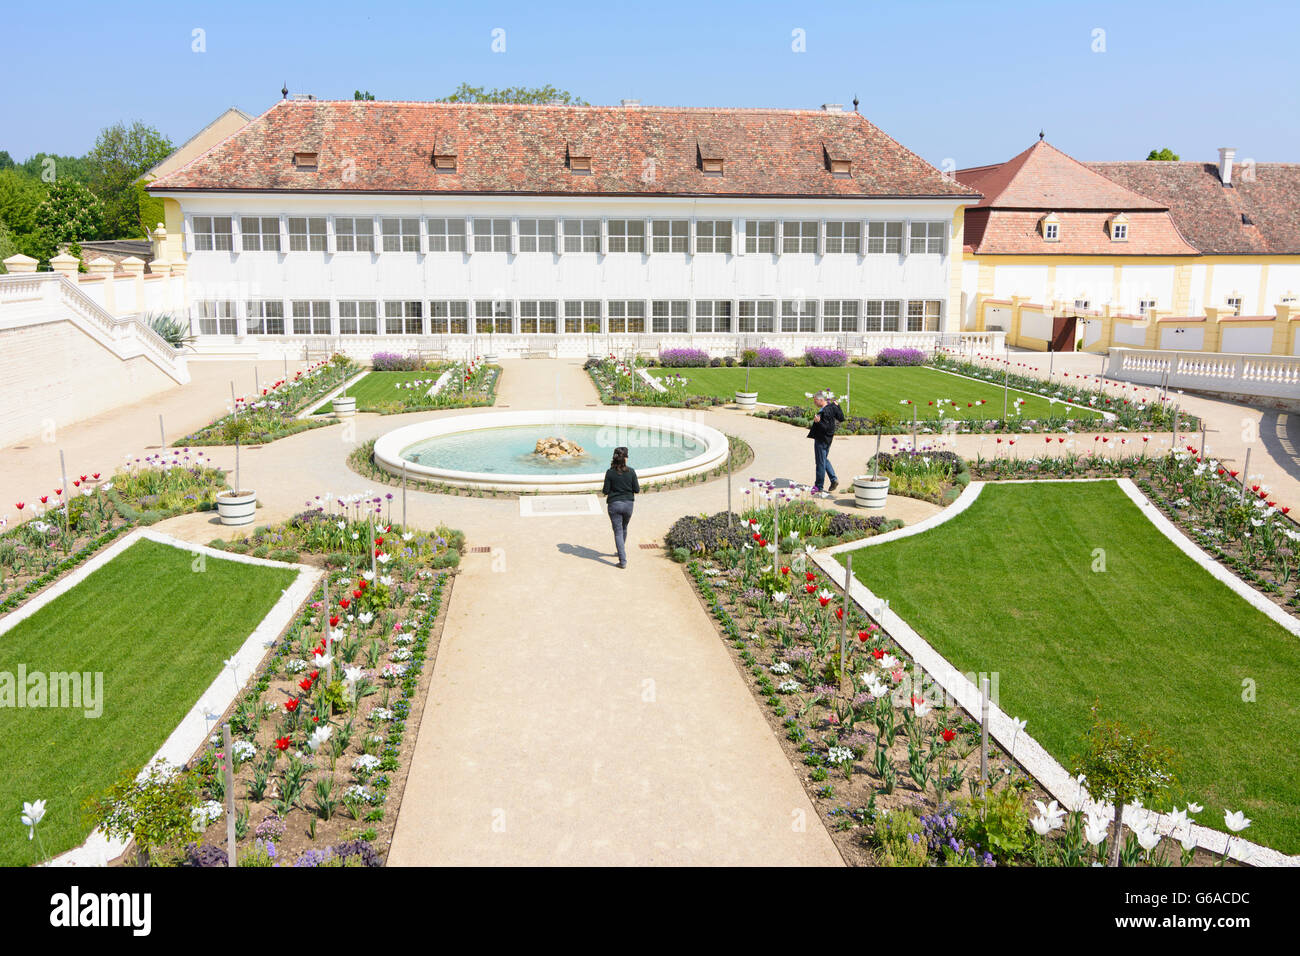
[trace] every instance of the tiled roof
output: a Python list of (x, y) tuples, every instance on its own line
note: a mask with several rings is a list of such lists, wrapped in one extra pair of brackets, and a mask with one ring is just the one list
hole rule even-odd
[[(948, 178), (857, 114), (807, 110), (552, 106), (285, 100), (182, 168), (152, 183), (150, 190), (357, 192), (441, 194), (576, 194), (867, 198), (872, 197), (976, 197), (973, 191)], [(592, 174), (575, 176), (565, 164), (570, 144), (591, 145)], [(845, 150), (852, 161), (852, 177), (834, 179), (827, 168), (825, 145)], [(454, 143), (457, 157), (455, 172), (434, 172), (431, 160), (434, 144)], [(723, 176), (705, 176), (699, 167), (699, 143), (718, 149), (724, 162)], [(315, 171), (294, 168), (293, 153), (317, 151), (320, 163)]]
[(964, 222), (964, 248), (969, 252), (988, 255), (1117, 255), (1122, 256), (1195, 255), (1197, 250), (1183, 239), (1166, 211), (1129, 211), (1124, 214), (1128, 221), (1128, 241), (1115, 242), (1111, 240), (1106, 225), (1112, 214), (1105, 212), (1063, 212), (1058, 214), (1059, 241), (1047, 242), (1038, 225), (1047, 210), (1012, 210), (971, 208), (966, 211)]
[(1098, 173), (1047, 143), (1041, 140), (1005, 163), (956, 171), (957, 180), (984, 195), (977, 207), (1046, 210), (1082, 209), (1120, 211), (1164, 208), (1163, 204), (1138, 193)]
[(1232, 189), (1221, 184), (1217, 163), (1148, 161), (1088, 163), (1091, 169), (1168, 207), (1181, 233), (1203, 254), (1237, 255), (1300, 254), (1300, 164), (1256, 163), (1249, 174), (1240, 164), (1234, 167)]

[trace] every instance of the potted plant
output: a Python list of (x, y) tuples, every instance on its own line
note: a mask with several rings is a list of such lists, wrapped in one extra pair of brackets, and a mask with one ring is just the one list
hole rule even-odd
[(252, 434), (252, 425), (247, 416), (234, 413), (223, 425), (221, 431), (224, 441), (235, 446), (235, 478), (232, 488), (218, 493), (216, 498), (220, 520), (223, 525), (245, 525), (253, 522), (256, 508), (256, 491), (242, 489), (240, 478), (240, 443)]
[(879, 477), (879, 459), (884, 428), (894, 424), (894, 417), (887, 411), (880, 411), (867, 420), (877, 428), (877, 442), (876, 451), (871, 461), (872, 465), (871, 474), (855, 476), (853, 483), (856, 506), (872, 509), (883, 509), (886, 505), (890, 480), (888, 475)]
[(333, 409), (336, 416), (351, 416), (356, 414), (356, 400), (355, 396), (348, 396), (346, 391), (347, 385), (346, 380), (339, 394), (335, 396), (332, 402)]
[(746, 372), (745, 387), (743, 391), (738, 390), (735, 394), (736, 404), (742, 409), (755, 409), (757, 398), (757, 391), (749, 391), (750, 383), (750, 373), (751, 363), (747, 359), (745, 368)]

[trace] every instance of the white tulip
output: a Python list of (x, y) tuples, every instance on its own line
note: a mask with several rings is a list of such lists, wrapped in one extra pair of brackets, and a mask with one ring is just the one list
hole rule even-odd
[(42, 799), (29, 803), (24, 801), (21, 819), (22, 824), (29, 827), (29, 841), (33, 839), (35, 826), (41, 822), (46, 810), (46, 801)]
[(1252, 821), (1244, 816), (1242, 811), (1231, 812), (1226, 810), (1224, 817), (1227, 828), (1234, 833), (1240, 832), (1246, 829), (1250, 826)]

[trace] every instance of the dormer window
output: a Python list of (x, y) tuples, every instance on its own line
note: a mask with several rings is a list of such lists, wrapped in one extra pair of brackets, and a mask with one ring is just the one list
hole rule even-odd
[(834, 178), (851, 178), (851, 160), (831, 160), (830, 169), (831, 173)]
[(295, 168), (307, 170), (316, 170), (318, 167), (318, 153), (314, 151), (296, 151), (293, 156), (293, 161)]
[(592, 161), (590, 156), (586, 155), (579, 156), (575, 155), (570, 155), (569, 160), (569, 167), (572, 173), (579, 175), (583, 175), (590, 174), (592, 170)]
[(455, 153), (449, 152), (438, 152), (433, 155), (433, 166), (436, 172), (443, 173), (452, 173), (456, 171), (457, 167), (457, 157)]
[(1044, 241), (1053, 242), (1059, 241), (1060, 222), (1058, 217), (1053, 213), (1045, 216), (1040, 220), (1040, 230), (1043, 237)]
[(451, 174), (456, 172), (458, 167), (458, 150), (454, 139), (444, 133), (434, 137), (431, 152), (431, 164), (436, 174)]
[(1128, 235), (1128, 219), (1122, 214), (1118, 214), (1110, 219), (1108, 223), (1110, 237), (1112, 241), (1118, 242), (1127, 241)]
[(697, 150), (701, 171), (708, 176), (722, 176), (724, 168), (723, 151), (715, 145), (704, 143), (697, 143)]
[(834, 178), (851, 178), (851, 163), (849, 150), (843, 144), (822, 142), (823, 151), (826, 168)]
[(1226, 307), (1231, 310), (1234, 316), (1241, 316), (1242, 304), (1242, 297), (1237, 294), (1226, 297)]

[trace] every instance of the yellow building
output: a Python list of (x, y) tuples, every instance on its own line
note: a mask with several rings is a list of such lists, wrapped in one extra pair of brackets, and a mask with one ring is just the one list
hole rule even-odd
[(1173, 162), (1081, 163), (1041, 140), (1008, 162), (957, 171), (958, 181), (980, 192), (984, 199), (966, 209), (962, 285), (962, 328), (969, 330), (1003, 329), (1012, 345), (1039, 350), (1105, 349), (1112, 346), (1197, 351), (1300, 355), (1300, 214), (1300, 165), (1235, 163), (1235, 150), (1221, 149), (1219, 163)]

